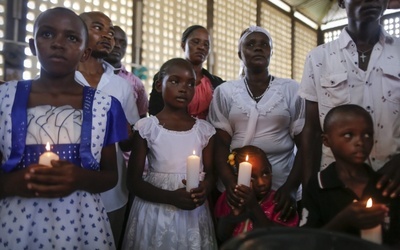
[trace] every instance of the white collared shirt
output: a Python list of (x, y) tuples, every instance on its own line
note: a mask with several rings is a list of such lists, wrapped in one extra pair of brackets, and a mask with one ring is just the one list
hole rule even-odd
[[(369, 164), (376, 170), (380, 169), (394, 155), (400, 153), (400, 118), (399, 114), (400, 106), (400, 39), (391, 36), (381, 28), (380, 40), (374, 47), (371, 53), (367, 71), (359, 70), (357, 46), (344, 28), (338, 39), (313, 49), (307, 56), (302, 80), (299, 91), (299, 95), (309, 101), (318, 102), (319, 113), (321, 128), (326, 114), (333, 107), (345, 104), (356, 104), (362, 106), (371, 114), (374, 124), (374, 146), (369, 158)], [(322, 169), (334, 161), (330, 148), (323, 146)]]
[[(114, 69), (108, 62), (103, 62), (104, 72), (96, 88), (114, 97), (119, 100), (123, 109), (128, 122), (132, 125), (137, 122), (140, 118), (134, 95), (132, 93), (132, 88), (129, 82), (118, 75), (114, 74)], [(86, 79), (84, 77), (81, 72), (77, 71), (75, 73), (75, 79), (80, 83), (85, 86), (90, 86)]]
[[(136, 104), (136, 100), (132, 92), (132, 88), (129, 82), (118, 75), (114, 74), (114, 68), (106, 62), (103, 62), (104, 71), (98, 84), (97, 89), (118, 99), (124, 111), (127, 121), (133, 126), (140, 118)], [(116, 143), (116, 150), (118, 173), (118, 182), (115, 187), (100, 194), (107, 212), (114, 211), (124, 206), (128, 200), (128, 191), (126, 185), (126, 168), (121, 149), (120, 149)], [(75, 79), (84, 86), (90, 86), (82, 74), (78, 70), (75, 73)]]

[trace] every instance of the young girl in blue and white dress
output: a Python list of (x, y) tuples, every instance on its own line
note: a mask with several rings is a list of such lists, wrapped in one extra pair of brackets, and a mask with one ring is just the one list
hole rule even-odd
[[(139, 120), (135, 126), (134, 142), (133, 147), (136, 153), (131, 155), (128, 168), (128, 187), (136, 196), (131, 208), (122, 249), (213, 249), (217, 248), (212, 218), (206, 201), (208, 195), (214, 184), (212, 168), (213, 136), (216, 130), (204, 120), (194, 118), (189, 115), (187, 107), (193, 97), (195, 89), (195, 75), (191, 64), (186, 60), (179, 58), (173, 58), (162, 65), (156, 86), (162, 93), (164, 104), (163, 110), (156, 115)], [(201, 160), (201, 171), (205, 171), (205, 177), (198, 187), (187, 192), (185, 186), (187, 157), (193, 154), (193, 149)], [(145, 179), (141, 179), (147, 154), (149, 164), (149, 170)]]
[[(116, 99), (88, 87), (83, 87), (74, 80), (75, 70), (80, 60), (85, 60), (91, 51), (86, 49), (88, 34), (84, 23), (73, 11), (63, 8), (55, 8), (43, 12), (37, 19), (34, 25), (34, 38), (29, 41), (32, 53), (37, 56), (41, 64), (40, 77), (34, 80), (8, 82), (0, 86), (0, 137), (1, 166), (0, 171), (0, 249), (116, 249), (105, 209), (98, 193), (108, 190), (116, 184), (117, 178), (115, 148), (114, 143), (127, 137), (126, 120), (120, 104)], [(52, 160), (49, 167), (38, 163), (48, 141), (52, 146), (52, 151), (58, 155), (61, 160)]]

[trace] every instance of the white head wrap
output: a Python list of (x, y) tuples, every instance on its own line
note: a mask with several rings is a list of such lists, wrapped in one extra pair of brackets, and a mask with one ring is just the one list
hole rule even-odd
[[(272, 55), (273, 43), (272, 38), (269, 32), (265, 29), (259, 26), (255, 26), (253, 25), (246, 30), (240, 38), (238, 44), (238, 52), (240, 52), (240, 49), (243, 42), (249, 35), (255, 32), (263, 33), (264, 34), (269, 38), (270, 42), (271, 49), (271, 53)], [(243, 78), (244, 76), (244, 70), (245, 66), (243, 63), (243, 61), (241, 61), (240, 64), (239, 77)]]
[(269, 32), (265, 29), (259, 26), (250, 26), (246, 31), (240, 38), (238, 44), (238, 51), (240, 51), (240, 48), (244, 40), (251, 34), (255, 32), (263, 33), (264, 34), (269, 38), (271, 46), (271, 51), (273, 47), (273, 43), (272, 38)]

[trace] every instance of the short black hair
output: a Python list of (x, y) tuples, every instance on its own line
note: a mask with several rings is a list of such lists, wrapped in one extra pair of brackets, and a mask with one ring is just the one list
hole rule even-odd
[(186, 43), (187, 40), (190, 34), (194, 31), (198, 29), (203, 29), (207, 30), (206, 28), (200, 25), (193, 25), (189, 27), (182, 33), (181, 43)]
[(83, 19), (73, 11), (70, 9), (63, 7), (54, 7), (56, 8), (49, 9), (39, 14), (39, 15), (35, 20), (33, 29), (33, 33), (34, 35), (37, 28), (37, 26), (41, 18), (47, 13), (51, 11), (59, 11), (68, 12), (76, 16), (80, 21), (83, 25), (84, 32), (85, 38), (84, 36), (85, 42), (85, 47), (89, 46), (88, 45), (89, 35), (87, 26)]
[(346, 104), (344, 105), (336, 106), (329, 111), (325, 117), (324, 121), (323, 130), (325, 132), (329, 131), (331, 127), (333, 118), (337, 115), (350, 114), (356, 116), (363, 116), (366, 120), (366, 121), (372, 125), (373, 125), (372, 117), (371, 116), (366, 109), (358, 105), (352, 104)]

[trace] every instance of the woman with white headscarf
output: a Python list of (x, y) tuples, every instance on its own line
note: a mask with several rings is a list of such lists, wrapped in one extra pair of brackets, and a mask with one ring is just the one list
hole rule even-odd
[(275, 197), (277, 208), (281, 213), (281, 219), (285, 220), (296, 212), (296, 201), (301, 200), (301, 170), (299, 165), (300, 161), (296, 157), (296, 146), (300, 146), (300, 136), (304, 123), (304, 101), (297, 96), (298, 83), (291, 79), (278, 78), (270, 74), (269, 67), (273, 49), (272, 39), (268, 31), (258, 26), (251, 26), (242, 33), (238, 46), (238, 53), (243, 69), (239, 79), (227, 82), (216, 88), (209, 111), (208, 119), (217, 129), (215, 158), (218, 173), (223, 185), (219, 185), (220, 192), (226, 187), (228, 204), (239, 208), (244, 201), (235, 196), (237, 180), (234, 170), (227, 161), (230, 150), (248, 145), (253, 145), (263, 149), (272, 165), (272, 190), (277, 190)]

